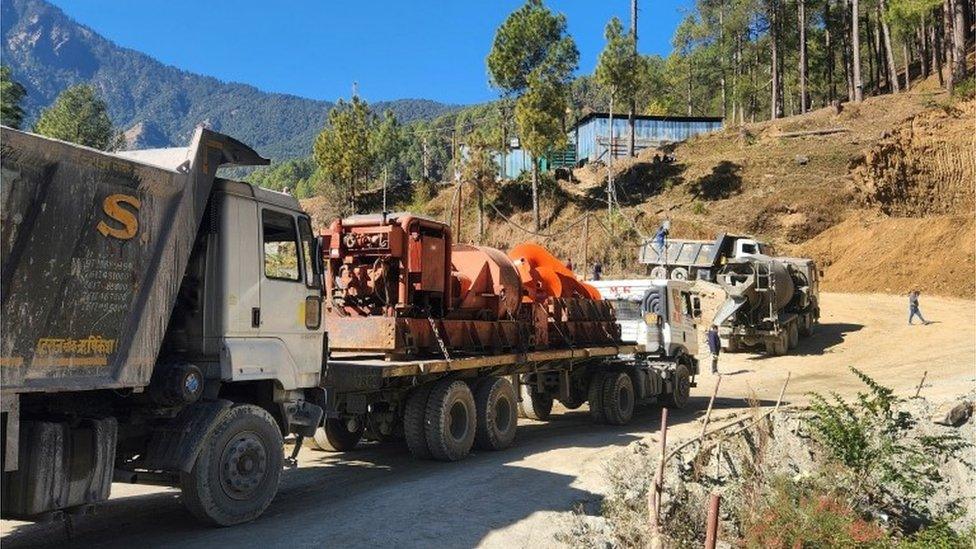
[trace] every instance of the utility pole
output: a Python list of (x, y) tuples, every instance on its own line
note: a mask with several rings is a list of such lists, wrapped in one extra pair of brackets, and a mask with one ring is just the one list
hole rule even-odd
[(382, 197), (382, 210), (384, 213), (388, 211), (387, 208), (387, 197), (388, 175), (388, 168), (384, 166), (383, 192)]
[(609, 140), (608, 163), (608, 179), (607, 190), (608, 212), (608, 226), (612, 237), (613, 234), (612, 212), (614, 191), (613, 186), (613, 173), (612, 169), (615, 152), (614, 147), (614, 138), (613, 115), (614, 99), (615, 91), (612, 87), (610, 98), (609, 121)]
[(457, 228), (454, 242), (460, 245), (461, 241), (462, 216), (463, 198), (463, 182), (458, 181), (458, 187), (457, 191), (458, 195), (456, 220)]
[[(630, 131), (629, 142), (629, 156), (635, 156), (635, 149), (636, 133), (635, 126), (636, 98), (632, 96), (629, 107), (629, 127)], [(637, 4), (637, 0), (631, 0), (631, 32), (634, 44), (633, 56), (638, 56), (637, 42), (638, 38), (637, 27), (638, 11)]]
[(858, 0), (851, 0), (851, 14), (852, 65), (854, 93), (854, 102), (861, 102), (863, 99), (863, 85), (861, 75), (860, 50), (859, 15), (859, 5)]
[(429, 181), (429, 165), (428, 144), (426, 135), (425, 135), (422, 142), (422, 173), (424, 181)]
[(589, 214), (586, 214), (584, 221), (583, 250), (583, 262), (582, 266), (583, 272), (583, 277), (585, 281), (587, 276), (586, 274), (589, 270), (588, 261), (588, 253), (589, 231)]

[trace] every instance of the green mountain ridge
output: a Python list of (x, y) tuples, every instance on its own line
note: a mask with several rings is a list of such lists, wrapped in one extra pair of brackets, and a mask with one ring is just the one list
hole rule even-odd
[[(11, 67), (14, 79), (23, 84), (28, 92), (24, 105), (26, 113), (25, 128), (33, 123), (43, 108), (51, 104), (63, 89), (82, 82), (92, 83), (106, 101), (112, 121), (124, 131), (131, 146), (141, 148), (183, 145), (200, 122), (252, 145), (261, 154), (276, 159), (304, 157), (310, 153), (313, 140), (324, 124), (332, 103), (285, 94), (266, 92), (249, 85), (224, 81), (166, 65), (143, 53), (119, 46), (69, 17), (56, 7), (43, 0), (0, 0), (0, 33), (2, 37), (2, 63)], [(391, 108), (401, 122), (433, 118), (459, 107), (424, 99), (402, 99), (375, 103), (371, 106), (378, 112)]]

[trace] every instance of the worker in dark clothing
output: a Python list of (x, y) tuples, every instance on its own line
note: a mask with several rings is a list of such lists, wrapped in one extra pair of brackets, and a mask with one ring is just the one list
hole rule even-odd
[(712, 325), (706, 334), (707, 341), (711, 355), (712, 362), (711, 363), (711, 374), (718, 374), (718, 362), (721, 349), (721, 342), (718, 331), (717, 325)]
[(597, 281), (601, 280), (603, 266), (600, 262), (596, 262), (593, 266), (593, 280)]
[(921, 314), (919, 306), (919, 298), (920, 292), (917, 290), (913, 290), (908, 294), (909, 302), (909, 325), (913, 324), (914, 317), (916, 316), (921, 320), (923, 325), (930, 324)]

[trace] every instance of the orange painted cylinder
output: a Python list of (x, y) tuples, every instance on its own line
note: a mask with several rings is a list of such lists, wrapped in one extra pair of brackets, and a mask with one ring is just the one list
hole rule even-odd
[(456, 298), (456, 308), (466, 310), (479, 310), (488, 311), (495, 319), (514, 318), (521, 301), (522, 284), (519, 274), (513, 262), (502, 252), (494, 248), (466, 245), (455, 245), (452, 249), (452, 265), (455, 279), (459, 281), (459, 292)]
[(530, 243), (524, 243), (518, 245), (510, 251), (508, 255), (514, 262), (518, 270), (523, 285), (526, 289), (528, 298), (535, 301), (542, 301), (547, 297), (602, 299), (598, 291), (590, 285), (578, 280), (574, 272), (542, 246)]

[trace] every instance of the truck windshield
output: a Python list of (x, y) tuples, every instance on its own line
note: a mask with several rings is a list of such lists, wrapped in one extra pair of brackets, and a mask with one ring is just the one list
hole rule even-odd
[(627, 300), (612, 300), (611, 304), (614, 308), (617, 320), (638, 320), (641, 316), (639, 302)]

